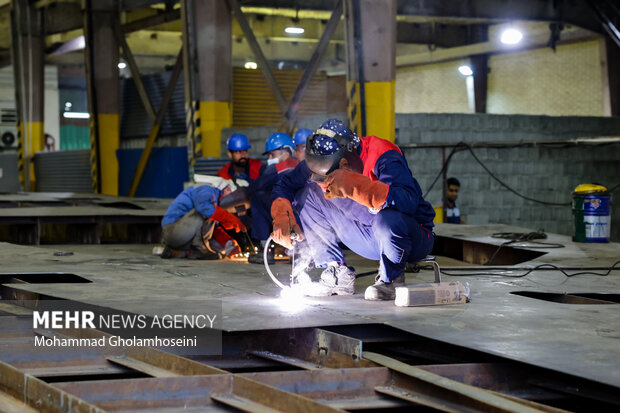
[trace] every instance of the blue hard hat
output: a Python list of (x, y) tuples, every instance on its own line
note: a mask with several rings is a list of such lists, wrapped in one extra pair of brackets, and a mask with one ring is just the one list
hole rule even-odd
[(285, 133), (280, 132), (276, 132), (269, 136), (270, 137), (266, 140), (265, 147), (265, 151), (262, 155), (266, 155), (271, 151), (280, 149), (288, 147), (292, 153), (294, 150), (294, 145), (293, 141), (290, 136)]
[(293, 141), (295, 145), (305, 144), (308, 136), (312, 135), (313, 133), (312, 131), (308, 129), (303, 128), (301, 129), (300, 129), (294, 134)]
[(227, 149), (230, 151), (239, 151), (251, 149), (251, 145), (247, 137), (243, 134), (235, 133), (229, 137), (226, 143)]

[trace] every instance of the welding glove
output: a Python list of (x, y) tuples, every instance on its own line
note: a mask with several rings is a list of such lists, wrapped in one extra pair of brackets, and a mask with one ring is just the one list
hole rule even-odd
[(233, 229), (237, 232), (248, 230), (243, 223), (234, 215), (228, 212), (219, 206), (217, 204), (215, 207), (215, 212), (211, 215), (210, 219), (217, 221), (227, 230), (231, 230)]
[(389, 185), (379, 181), (373, 181), (364, 175), (343, 169), (338, 169), (327, 176), (324, 182), (326, 187), (325, 194), (325, 199), (336, 198), (349, 198), (371, 209), (380, 210), (386, 201), (389, 190)]
[(295, 218), (290, 201), (282, 197), (280, 197), (273, 201), (271, 208), (271, 215), (273, 219), (273, 232), (271, 236), (273, 241), (289, 249), (293, 249), (293, 242), (291, 238), (292, 233), (297, 234), (296, 242), (300, 242), (304, 239), (300, 228)]

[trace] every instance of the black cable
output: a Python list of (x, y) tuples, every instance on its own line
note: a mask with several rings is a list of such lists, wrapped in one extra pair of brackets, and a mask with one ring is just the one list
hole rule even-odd
[(547, 239), (547, 234), (541, 229), (537, 231), (526, 233), (507, 232), (503, 233), (495, 233), (490, 236), (494, 238), (507, 239), (509, 240), (501, 244), (498, 247), (487, 262), (486, 265), (491, 265), (494, 259), (501, 249), (503, 247), (517, 243), (522, 244), (524, 243), (535, 244), (534, 246), (520, 245), (521, 248), (563, 248), (564, 244), (552, 243), (538, 241), (534, 241), (538, 239)]
[[(447, 168), (452, 157), (458, 149), (463, 147), (468, 150), (476, 161), (492, 178), (509, 191), (522, 198), (533, 202), (551, 206), (568, 206), (572, 205), (572, 202), (559, 203), (544, 201), (529, 197), (517, 191), (509, 186), (495, 175), (477, 156), (470, 145), (464, 142), (460, 142), (452, 149), (443, 166), (428, 189), (422, 197), (426, 198), (439, 178)], [(617, 184), (606, 192), (611, 193), (620, 188), (620, 184)]]
[(444, 164), (435, 178), (423, 196), (423, 198), (426, 198), (432, 189), (439, 178), (444, 172), (447, 168), (452, 157), (461, 146), (465, 146), (467, 145), (463, 142), (459, 142), (452, 150), (449, 154), (444, 163)]
[(569, 206), (573, 203), (569, 202), (565, 203), (559, 203), (543, 201), (532, 198), (522, 194), (509, 186), (501, 180), (494, 174), (490, 171), (486, 165), (480, 160), (474, 152), (471, 146), (467, 144), (464, 144), (474, 158), (487, 173), (495, 180), (506, 189), (524, 199), (534, 202), (546, 205), (555, 206)]
[(609, 189), (608, 190), (607, 192), (610, 193), (614, 192), (615, 190), (620, 189), (620, 183), (616, 185)]
[[(509, 278), (522, 278), (528, 275), (534, 271), (559, 271), (568, 278), (581, 275), (585, 275), (608, 276), (612, 271), (620, 269), (615, 267), (620, 263), (620, 259), (609, 267), (561, 267), (551, 264), (542, 264), (532, 268), (522, 267), (515, 267), (511, 268), (501, 267), (492, 267), (488, 268), (480, 267), (448, 267), (440, 269), (442, 274), (450, 276), (497, 276)], [(505, 273), (512, 271), (526, 271), (525, 273), (516, 275), (508, 275)], [(462, 271), (459, 273), (448, 272), (453, 270)], [(592, 271), (607, 271), (604, 273), (598, 273)], [(566, 271), (579, 271), (575, 273), (569, 273)], [(501, 271), (501, 273), (495, 273), (489, 271)], [(472, 271), (479, 271), (484, 270), (483, 272), (469, 272)]]

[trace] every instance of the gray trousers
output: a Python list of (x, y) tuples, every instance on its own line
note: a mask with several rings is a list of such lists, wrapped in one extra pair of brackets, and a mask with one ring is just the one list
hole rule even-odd
[(216, 222), (210, 219), (206, 219), (193, 209), (175, 222), (162, 227), (162, 233), (165, 244), (174, 249), (186, 250), (193, 246), (199, 249), (210, 249), (208, 246), (213, 234)]

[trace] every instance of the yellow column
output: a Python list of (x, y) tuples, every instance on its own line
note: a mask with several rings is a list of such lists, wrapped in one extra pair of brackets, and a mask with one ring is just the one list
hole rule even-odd
[(345, 41), (347, 61), (347, 90), (349, 126), (360, 135), (365, 136), (373, 135), (393, 142), (395, 138), (395, 80), (396, 26), (396, 0), (344, 0), (345, 12)]
[(395, 80), (388, 82), (365, 82), (366, 110), (366, 135), (376, 136), (395, 142)]
[(115, 113), (109, 114), (98, 113), (98, 127), (100, 143), (99, 143), (101, 175), (101, 193), (109, 195), (118, 195), (118, 187), (119, 167), (116, 152), (120, 147), (120, 125), (119, 114)]
[(200, 132), (202, 140), (201, 152), (203, 157), (220, 157), (221, 152), (221, 137), (222, 129), (232, 126), (232, 116), (231, 103), (226, 101), (204, 101), (200, 103)]

